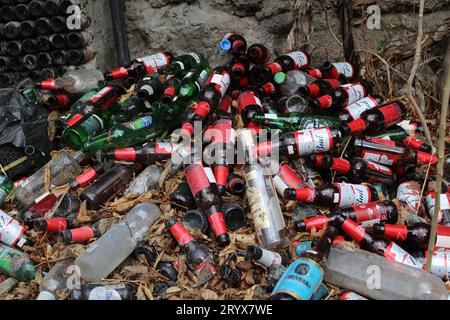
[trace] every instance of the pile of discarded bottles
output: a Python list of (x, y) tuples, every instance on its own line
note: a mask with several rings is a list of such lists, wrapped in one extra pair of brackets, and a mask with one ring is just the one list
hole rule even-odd
[[(272, 58), (264, 44), (248, 44), (242, 35), (228, 32), (213, 50), (205, 54), (193, 52), (174, 55), (165, 51), (134, 60), (127, 65), (104, 73), (97, 70), (71, 70), (59, 78), (41, 81), (25, 93), (32, 102), (44, 99), (49, 108), (57, 109), (59, 95), (69, 96), (71, 108), (55, 122), (60, 152), (33, 174), (13, 182), (4, 173), (1, 177), (1, 203), (11, 192), (20, 211), (0, 212), (0, 272), (12, 277), (11, 283), (0, 283), (0, 294), (12, 289), (15, 280), (29, 281), (35, 278), (36, 267), (20, 248), (32, 245), (28, 232), (56, 234), (54, 242), (83, 243), (87, 248), (77, 256), (70, 255), (70, 244), (62, 254), (68, 256), (52, 266), (40, 284), (39, 299), (57, 299), (57, 290), (71, 290), (71, 299), (136, 299), (136, 286), (132, 283), (105, 285), (97, 283), (110, 276), (130, 254), (144, 254), (152, 267), (159, 255), (148, 238), (152, 226), (164, 216), (165, 232), (173, 236), (172, 247), (181, 246), (184, 261), (198, 284), (219, 281), (232, 288), (244, 288), (245, 273), (236, 262), (243, 260), (265, 271), (264, 298), (318, 300), (329, 296), (328, 284), (341, 288), (340, 299), (448, 299), (445, 282), (449, 275), (450, 219), (450, 180), (444, 176), (439, 212), (434, 212), (436, 151), (421, 138), (421, 125), (407, 119), (408, 105), (400, 100), (388, 101), (375, 93), (369, 81), (362, 79), (354, 66), (347, 62), (317, 62), (301, 49)], [(83, 206), (89, 210), (97, 210), (115, 198), (131, 194), (136, 196), (159, 189), (176, 174), (184, 180), (168, 196), (175, 215), (162, 215), (160, 207), (148, 200), (138, 203), (117, 223), (105, 231), (100, 220), (92, 224), (78, 223), (77, 216)], [(154, 267), (168, 279), (156, 285), (152, 294), (164, 298), (163, 289), (176, 284), (179, 273), (176, 263), (160, 262)], [(254, 244), (219, 259), (219, 253), (233, 243), (234, 235), (244, 231), (256, 240)], [(425, 271), (431, 216), (439, 214), (431, 272)], [(67, 269), (76, 266), (82, 281), (78, 288), (67, 288)], [(67, 185), (67, 192), (56, 197), (51, 188)]]

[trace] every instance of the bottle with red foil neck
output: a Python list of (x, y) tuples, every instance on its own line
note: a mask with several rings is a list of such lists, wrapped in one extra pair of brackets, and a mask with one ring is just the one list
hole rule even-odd
[[(411, 247), (426, 250), (428, 247), (431, 225), (427, 223), (417, 223), (408, 226), (404, 225), (384, 224), (374, 224), (372, 227), (372, 231), (377, 234), (383, 235), (390, 239), (402, 242), (405, 241)], [(448, 242), (450, 239), (450, 227), (438, 225), (436, 231), (437, 241), (436, 246), (448, 248)]]
[(200, 283), (204, 283), (212, 279), (212, 278), (216, 272), (215, 267), (215, 260), (213, 254), (206, 245), (198, 243), (186, 229), (183, 224), (178, 221), (176, 217), (172, 217), (165, 221), (165, 226), (166, 226), (186, 255), (186, 264), (197, 276)]
[(305, 183), (300, 175), (286, 163), (282, 163), (279, 167), (277, 174), (273, 176), (273, 182), (278, 194), (281, 196), (284, 196), (284, 191), (289, 188), (300, 188), (305, 186)]
[(395, 186), (396, 176), (394, 172), (390, 168), (380, 164), (359, 158), (353, 158), (350, 161), (345, 159), (332, 157), (328, 155), (311, 155), (309, 158), (311, 164), (321, 169), (331, 169), (339, 173), (347, 176), (351, 182), (356, 183), (366, 182), (373, 183), (382, 183), (393, 188)]
[(75, 226), (74, 222), (70, 219), (64, 218), (48, 218), (46, 219), (39, 219), (34, 221), (34, 225), (33, 227), (35, 231), (42, 232), (60, 232), (66, 230), (66, 229), (75, 227)]
[(208, 209), (204, 210), (204, 213), (207, 218), (212, 230), (214, 235), (218, 241), (219, 245), (224, 246), (230, 244), (230, 239), (229, 235), (228, 235), (223, 213), (220, 205), (214, 205)]
[(219, 194), (225, 193), (229, 172), (229, 163), (234, 161), (235, 140), (236, 138), (235, 131), (233, 127), (233, 118), (232, 114), (220, 112), (212, 124), (210, 128), (205, 131), (204, 140), (210, 142), (208, 149), (211, 150), (213, 163), (211, 163), (216, 181)]
[(323, 127), (321, 128), (315, 128), (302, 130), (289, 133), (284, 133), (279, 136), (278, 141), (270, 141), (259, 143), (256, 147), (257, 151), (260, 156), (272, 154), (278, 150), (279, 154), (288, 157), (299, 157), (319, 153), (324, 153), (334, 148), (341, 138), (341, 133), (336, 127)]
[(164, 91), (161, 100), (163, 103), (168, 104), (172, 101), (175, 96), (176, 88), (180, 83), (181, 81), (178, 77), (174, 76), (168, 76), (165, 81), (164, 84)]
[(241, 115), (243, 121), (245, 126), (247, 126), (251, 123), (254, 116), (257, 115), (263, 115), (264, 113), (262, 105), (260, 98), (256, 95), (254, 91), (248, 90), (242, 92), (239, 96), (237, 100), (237, 106)]
[(159, 70), (165, 68), (170, 65), (171, 61), (173, 58), (172, 53), (165, 51), (159, 53), (147, 56), (133, 60), (128, 66), (118, 68), (104, 74), (105, 81), (110, 81), (116, 79), (127, 78), (131, 77), (132, 78), (139, 79), (150, 73), (155, 73)]
[(366, 97), (351, 104), (347, 106), (342, 110), (337, 113), (337, 117), (342, 121), (349, 122), (360, 118), (361, 114), (365, 111), (376, 107), (381, 104), (383, 100), (380, 96), (376, 95), (370, 95)]
[(97, 109), (107, 110), (113, 112), (120, 108), (120, 106), (117, 102), (121, 95), (125, 94), (125, 90), (122, 86), (114, 85), (107, 85), (84, 103), (84, 106), (69, 118), (66, 119), (66, 123), (69, 128), (74, 125)]
[(306, 86), (303, 86), (298, 89), (298, 93), (303, 96), (315, 97), (319, 97), (328, 94), (332, 89), (340, 86), (344, 84), (344, 83), (338, 80), (334, 79), (317, 79), (310, 84)]
[(203, 166), (200, 162), (195, 162), (191, 164), (186, 166), (185, 169), (186, 178), (190, 188), (191, 192), (194, 197), (197, 204), (200, 210), (204, 210), (208, 209), (214, 205), (219, 204), (220, 198), (215, 189), (211, 185), (206, 172)]
[(412, 136), (407, 136), (403, 139), (403, 143), (410, 148), (414, 149), (418, 151), (426, 152), (427, 153), (431, 153), (433, 149), (433, 147), (425, 142), (424, 141)]
[(363, 204), (379, 200), (379, 196), (377, 191), (373, 186), (360, 184), (336, 183), (328, 183), (316, 189), (310, 188), (290, 188), (286, 190), (284, 195), (286, 199), (301, 201), (310, 202), (327, 207), (334, 207), (345, 208), (350, 207), (353, 205)]
[(99, 238), (102, 234), (99, 228), (100, 224), (100, 221), (97, 222), (90, 226), (84, 226), (77, 228), (71, 229), (67, 229), (61, 232), (62, 236), (63, 241), (67, 243), (80, 242), (86, 242), (94, 238)]
[(359, 244), (361, 248), (375, 253), (384, 257), (389, 260), (408, 265), (415, 268), (422, 268), (423, 264), (417, 260), (393, 241), (381, 236), (368, 231), (363, 226), (359, 226), (355, 221), (342, 215), (339, 215), (334, 221), (335, 225), (340, 228)]
[(259, 65), (264, 64), (268, 62), (270, 58), (270, 53), (268, 49), (264, 45), (257, 43), (252, 45), (248, 48), (246, 53), (248, 60), (252, 63), (256, 65)]
[(250, 63), (245, 55), (241, 55), (239, 56), (235, 56), (230, 62), (228, 66), (230, 70), (232, 77), (236, 79), (239, 79), (247, 75), (249, 71), (250, 67)]
[(330, 90), (329, 93), (318, 98), (310, 101), (311, 106), (317, 109), (331, 109), (335, 110), (342, 109), (362, 99), (368, 95), (367, 91), (361, 83), (357, 82), (341, 85), (340, 87), (336, 87)]
[(291, 70), (298, 69), (303, 69), (309, 67), (310, 57), (306, 52), (300, 51), (296, 51), (277, 57), (273, 62), (266, 65), (256, 65), (250, 70), (249, 79), (251, 83), (258, 86), (268, 82), (271, 82), (275, 74), (279, 72), (283, 72), (285, 73)]
[(359, 119), (354, 120), (343, 125), (342, 129), (345, 134), (350, 135), (356, 133), (364, 132), (368, 134), (375, 134), (381, 132), (403, 120), (407, 111), (403, 103), (399, 101), (393, 101), (365, 111), (361, 114)]
[(81, 174), (77, 176), (73, 182), (71, 183), (70, 188), (72, 191), (80, 187), (83, 188), (87, 187), (91, 182), (95, 180), (98, 176), (104, 172), (104, 169), (102, 164), (98, 162), (97, 162), (88, 169)]
[(145, 145), (138, 147), (117, 149), (104, 152), (106, 159), (113, 159), (117, 161), (131, 161), (135, 162), (137, 161), (142, 162), (146, 164), (152, 164), (158, 161), (166, 160), (170, 158), (176, 147), (176, 145), (169, 142), (149, 142)]
[(230, 33), (225, 34), (221, 41), (221, 46), (222, 46), (228, 51), (234, 54), (236, 54), (245, 53), (247, 49), (247, 43), (244, 37), (238, 34), (233, 32), (228, 32)]
[(351, 219), (357, 223), (366, 227), (380, 222), (387, 223), (396, 223), (398, 219), (398, 214), (396, 206), (391, 200), (380, 200), (379, 201), (371, 202), (366, 204), (354, 205), (348, 208), (339, 209), (327, 215), (320, 215), (312, 217), (296, 222), (295, 226), (297, 231), (302, 232), (310, 232), (314, 226), (317, 230), (328, 227), (328, 225), (332, 225), (334, 221), (339, 214)]
[(437, 163), (437, 159), (436, 155), (414, 150), (407, 148), (404, 144), (396, 142), (392, 140), (388, 140), (371, 137), (364, 137), (360, 135), (354, 135), (349, 144), (349, 152), (352, 157), (357, 157), (376, 163), (389, 166), (397, 166), (402, 164), (423, 165), (433, 164)]
[(357, 70), (356, 69), (352, 64), (348, 62), (344, 62), (332, 63), (329, 61), (325, 61), (321, 66), (321, 70), (324, 75), (324, 77), (331, 79), (342, 79), (342, 76), (343, 77), (349, 80), (353, 80), (357, 74)]
[(34, 87), (37, 89), (54, 91), (62, 89), (56, 84), (56, 78), (50, 78), (48, 79), (47, 79), (35, 82)]

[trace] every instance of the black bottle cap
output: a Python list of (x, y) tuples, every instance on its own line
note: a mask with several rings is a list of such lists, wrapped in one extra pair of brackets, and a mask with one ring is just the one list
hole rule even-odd
[(188, 210), (184, 215), (182, 218), (182, 223), (186, 226), (190, 227), (191, 228), (197, 229), (203, 233), (206, 234), (209, 228), (209, 224), (207, 218), (201, 211), (195, 210)]
[(158, 272), (160, 273), (169, 279), (176, 282), (178, 278), (178, 273), (179, 275), (177, 268), (174, 267), (173, 263), (167, 262), (159, 262), (156, 267)]
[(151, 266), (154, 264), (157, 258), (158, 254), (154, 246), (147, 244), (142, 244), (137, 247), (134, 252), (136, 256), (142, 254), (144, 255), (146, 259), (148, 264)]
[(230, 240), (229, 234), (227, 233), (223, 233), (225, 234), (222, 234), (218, 236), (217, 235), (217, 240), (219, 244), (220, 245), (224, 246), (229, 245), (231, 241)]
[(65, 230), (61, 232), (62, 238), (64, 242), (68, 242), (67, 243), (72, 241), (72, 234), (70, 230)]
[(45, 219), (41, 219), (39, 220), (35, 220), (34, 223), (33, 227), (35, 231), (39, 231), (42, 232), (47, 230), (47, 223)]
[(297, 231), (300, 232), (306, 232), (306, 224), (303, 220), (301, 221), (296, 222), (295, 226)]
[(236, 204), (232, 203), (226, 203), (222, 205), (222, 212), (224, 216), (225, 223), (228, 230), (234, 231), (244, 226), (245, 226), (245, 213), (244, 209), (240, 206)]

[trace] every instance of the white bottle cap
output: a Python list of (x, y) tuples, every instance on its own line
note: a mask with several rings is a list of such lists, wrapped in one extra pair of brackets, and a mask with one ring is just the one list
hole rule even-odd
[(56, 298), (51, 292), (47, 291), (42, 291), (42, 293), (41, 291), (36, 299), (37, 300), (56, 300)]

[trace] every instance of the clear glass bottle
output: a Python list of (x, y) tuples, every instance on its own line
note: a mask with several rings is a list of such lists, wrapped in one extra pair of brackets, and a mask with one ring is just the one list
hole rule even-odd
[(104, 79), (102, 72), (96, 69), (91, 70), (72, 70), (67, 72), (61, 77), (56, 79), (55, 83), (58, 87), (63, 89), (70, 93), (86, 93), (93, 89), (97, 88), (99, 81), (105, 80)]
[(152, 226), (161, 215), (161, 210), (156, 204), (149, 202), (142, 202), (129, 211), (125, 217), (118, 223), (113, 226), (79, 256), (75, 261), (75, 265), (80, 268), (81, 277), (88, 282), (96, 282), (106, 277), (130, 255), (136, 248), (139, 242), (144, 240)]
[(270, 171), (266, 166), (266, 168), (257, 160), (256, 149), (251, 130), (240, 130), (240, 138), (246, 154), (246, 163), (243, 168), (245, 173), (246, 186), (246, 193), (255, 226), (258, 239), (262, 246), (267, 249), (285, 245), (287, 241), (285, 223), (275, 188), (272, 179), (272, 175), (265, 171)]

